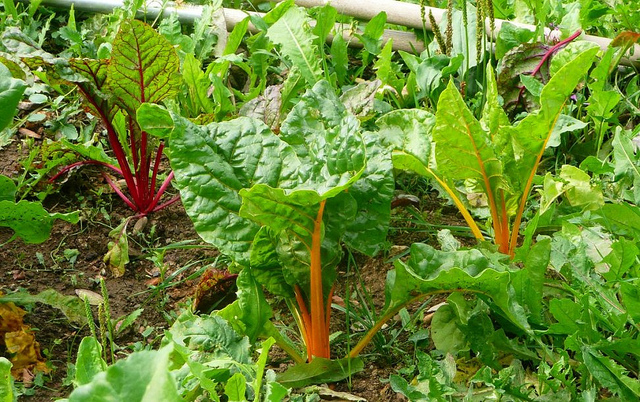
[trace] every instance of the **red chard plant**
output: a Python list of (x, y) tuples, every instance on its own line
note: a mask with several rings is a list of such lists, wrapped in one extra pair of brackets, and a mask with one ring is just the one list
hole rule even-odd
[[(118, 165), (102, 160), (86, 160), (68, 166), (51, 179), (52, 181), (73, 168), (81, 165), (94, 164), (105, 166), (123, 177), (128, 189), (128, 197), (105, 172), (104, 177), (113, 189), (131, 209), (142, 216), (160, 209), (176, 201), (177, 197), (160, 205), (161, 198), (173, 177), (173, 173), (169, 174), (158, 188), (157, 178), (165, 144), (148, 135), (146, 131), (140, 129), (136, 116), (137, 108), (144, 103), (158, 103), (177, 93), (182, 79), (179, 73), (179, 59), (174, 49), (166, 39), (145, 23), (135, 20), (122, 21), (120, 29), (114, 41), (110, 59), (86, 59), (56, 60), (46, 67), (65, 81), (75, 84), (85, 100), (90, 112), (100, 118), (107, 132), (108, 140)], [(35, 61), (42, 63), (42, 59)]]

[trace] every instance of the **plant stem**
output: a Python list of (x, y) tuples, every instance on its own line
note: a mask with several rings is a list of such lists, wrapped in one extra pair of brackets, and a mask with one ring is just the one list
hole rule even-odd
[(463, 216), (467, 224), (471, 230), (473, 234), (478, 241), (483, 241), (485, 240), (477, 224), (467, 209), (462, 202), (444, 180), (437, 176), (431, 169), (427, 169), (432, 176), (443, 188), (447, 192), (458, 209)]
[(330, 358), (329, 339), (329, 335), (325, 317), (325, 308), (322, 285), (321, 249), (322, 233), (322, 218), (326, 200), (322, 200), (314, 223), (314, 229), (312, 235), (312, 240), (310, 262), (310, 304), (311, 326), (310, 330), (311, 334), (312, 346), (311, 355), (324, 358)]

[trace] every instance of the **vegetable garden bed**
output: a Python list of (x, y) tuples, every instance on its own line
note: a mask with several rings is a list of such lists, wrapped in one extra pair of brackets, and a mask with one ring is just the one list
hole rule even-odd
[(640, 81), (638, 70), (640, 7), (592, 2), (431, 2), (374, 1), (367, 7), (343, 0), (328, 6), (311, 1), (248, 4), (216, 1), (203, 4), (147, 4), (143, 2), (15, 2), (3, 1), (0, 16), (0, 313), (0, 400), (7, 400), (290, 400), (637, 400), (640, 396), (638, 373), (640, 307), (638, 153)]

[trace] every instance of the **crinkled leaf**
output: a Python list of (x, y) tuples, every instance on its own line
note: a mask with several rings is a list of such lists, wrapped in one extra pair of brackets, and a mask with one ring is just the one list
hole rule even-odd
[(96, 116), (99, 116), (107, 120), (113, 119), (118, 109), (105, 92), (105, 83), (107, 79), (107, 68), (110, 62), (105, 59), (93, 60), (95, 59), (73, 59), (69, 60), (70, 67), (75, 75), (63, 75), (64, 79), (77, 85), (89, 107)]
[[(520, 79), (521, 75), (530, 75), (534, 71), (541, 59), (549, 49), (548, 45), (540, 43), (523, 43), (507, 52), (501, 60), (498, 69), (499, 72), (497, 80), (500, 95), (504, 100), (504, 106), (508, 113), (514, 113), (519, 110), (532, 111), (538, 104), (536, 97), (527, 92), (522, 90), (522, 85)], [(544, 63), (536, 76), (544, 83), (548, 82), (550, 76), (548, 63)]]
[(360, 83), (353, 87), (347, 90), (341, 95), (340, 100), (349, 112), (356, 116), (365, 117), (374, 111), (374, 102), (376, 93), (382, 84), (380, 80), (375, 80), (373, 81), (367, 81)]
[[(294, 191), (288, 194), (283, 189), (274, 189), (264, 185), (257, 185), (248, 190), (240, 190), (243, 200), (240, 215), (267, 226), (278, 235), (276, 250), (284, 272), (283, 276), (289, 285), (299, 284), (305, 290), (309, 284), (309, 275), (311, 238), (321, 198), (316, 192), (308, 190)], [(340, 238), (346, 229), (346, 225), (354, 219), (356, 205), (352, 197), (344, 193), (328, 200), (323, 217), (324, 233), (321, 252), (323, 269), (323, 288), (328, 292), (335, 277), (335, 267), (341, 258)]]
[(412, 155), (420, 161), (424, 166), (429, 166), (432, 155), (432, 140), (431, 135), (435, 122), (435, 117), (432, 113), (418, 109), (405, 109), (390, 112), (378, 119), (376, 123), (379, 127), (378, 134), (383, 142), (390, 144), (394, 149)]
[(291, 367), (277, 376), (277, 382), (289, 388), (298, 388), (313, 384), (318, 384), (328, 382), (336, 382), (346, 378), (364, 369), (364, 363), (360, 358), (352, 359), (344, 358), (346, 359), (332, 360), (316, 357), (310, 363), (298, 364)]
[(26, 88), (25, 82), (19, 79), (13, 78), (10, 71), (4, 64), (0, 63), (0, 108), (3, 112), (0, 115), (0, 131), (4, 130), (12, 121), (19, 103)]
[(117, 104), (128, 112), (129, 116), (135, 116), (138, 107), (144, 102), (157, 103), (178, 91), (181, 79), (178, 73), (180, 63), (176, 52), (172, 45), (161, 35), (148, 25), (136, 20), (126, 20), (121, 23), (119, 31), (113, 43), (112, 57), (107, 68), (107, 79), (105, 84), (113, 95)]
[(262, 183), (273, 186), (284, 185), (293, 179), (299, 162), (292, 149), (278, 137), (272, 134), (264, 123), (248, 118), (239, 118), (232, 121), (204, 126), (198, 126), (185, 119), (178, 120), (170, 142), (170, 156), (176, 184), (180, 191), (183, 204), (200, 236), (206, 241), (211, 243), (243, 265), (248, 264), (251, 243), (259, 228), (257, 224), (238, 215), (242, 201), (238, 192), (244, 188), (249, 188), (255, 184)]
[(283, 84), (269, 86), (265, 89), (263, 94), (245, 103), (240, 109), (239, 114), (243, 116), (255, 118), (264, 122), (272, 129), (279, 128), (280, 124), (280, 113), (282, 105), (282, 92)]
[(215, 315), (203, 316), (196, 316), (191, 313), (183, 313), (176, 321), (169, 330), (173, 342), (192, 351), (192, 358), (202, 363), (218, 359), (225, 360), (231, 365), (233, 361), (242, 364), (250, 364), (250, 344), (249, 339), (236, 333), (227, 321), (221, 317)]
[(39, 57), (50, 62), (54, 59), (53, 55), (42, 50), (38, 44), (30, 37), (17, 27), (7, 27), (2, 34), (2, 44), (8, 49), (10, 53), (20, 57)]
[(564, 182), (564, 189), (566, 197), (570, 205), (592, 210), (598, 209), (604, 205), (604, 196), (601, 189), (596, 186), (591, 184), (591, 177), (586, 173), (577, 167), (569, 165), (563, 165), (559, 176)]
[(425, 244), (417, 243), (411, 246), (411, 257), (405, 263), (399, 260), (395, 262), (395, 273), (388, 278), (387, 301), (387, 309), (391, 309), (404, 304), (416, 296), (438, 291), (455, 290), (462, 290), (476, 293), (492, 299), (496, 305), (513, 323), (524, 329), (529, 328), (523, 308), (516, 302), (511, 284), (512, 275), (517, 275), (518, 271), (511, 271), (508, 266), (499, 261), (505, 257), (499, 255), (489, 258), (476, 249), (460, 251), (446, 252), (437, 250)]
[(292, 146), (298, 156), (303, 162), (299, 169), (299, 182), (295, 188), (313, 190), (323, 197), (332, 197), (358, 179), (365, 166), (366, 156), (364, 141), (359, 134), (360, 126), (358, 119), (347, 111), (329, 82), (322, 80), (304, 94), (282, 124), (280, 137)]
[(309, 24), (310, 20), (306, 13), (302, 8), (296, 7), (290, 7), (267, 31), (267, 37), (276, 44), (280, 45), (281, 51), (285, 57), (299, 69), (302, 75), (309, 85), (315, 84), (322, 75), (322, 69), (320, 63), (321, 58), (318, 55), (318, 50), (314, 42), (317, 37), (313, 34)]
[(40, 203), (23, 200), (17, 203), (6, 200), (0, 201), (0, 226), (4, 227), (8, 227), (15, 232), (15, 236), (19, 237), (26, 243), (42, 243), (48, 239), (55, 220), (60, 219), (70, 223), (77, 223), (79, 219), (79, 212), (63, 213), (50, 213), (46, 211)]
[(380, 145), (377, 136), (367, 133), (364, 137), (367, 151), (367, 165), (361, 177), (349, 189), (349, 193), (355, 200), (357, 204), (357, 211), (354, 219), (350, 222), (344, 235), (344, 242), (355, 249), (370, 256), (375, 255), (383, 246), (388, 231), (391, 212), (391, 202), (395, 189), (395, 183), (393, 175), (393, 167), (390, 152)]
[(104, 402), (117, 400), (134, 402), (141, 401), (165, 401), (169, 402), (182, 400), (178, 394), (174, 378), (169, 370), (169, 358), (173, 348), (168, 346), (156, 351), (140, 351), (132, 354), (125, 359), (118, 361), (103, 372), (96, 374), (91, 382), (75, 389), (68, 398), (70, 402)]
[(253, 241), (251, 251), (250, 264), (253, 275), (257, 281), (273, 294), (285, 297), (294, 297), (294, 291), (292, 286), (287, 283), (277, 251), (278, 241), (277, 234), (268, 226), (264, 226), (260, 228)]

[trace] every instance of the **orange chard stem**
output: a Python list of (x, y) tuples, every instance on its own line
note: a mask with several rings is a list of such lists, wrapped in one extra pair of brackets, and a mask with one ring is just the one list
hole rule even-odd
[(504, 254), (509, 254), (509, 223), (507, 215), (506, 205), (504, 196), (504, 192), (501, 188), (500, 192), (501, 204), (501, 230), (502, 234), (500, 238), (497, 242), (499, 246), (499, 251)]
[(311, 331), (312, 347), (311, 355), (318, 357), (330, 358), (328, 330), (324, 314), (325, 308), (322, 285), (321, 247), (322, 223), (322, 218), (326, 200), (322, 200), (314, 223), (314, 229), (312, 235), (312, 240), (310, 262), (310, 295)]
[(308, 362), (312, 361), (312, 349), (313, 351), (312, 341), (309, 337), (309, 333), (312, 329), (311, 324), (309, 313), (302, 295), (301, 288), (296, 284), (294, 288), (296, 298), (299, 308), (302, 321), (299, 326), (300, 331), (307, 350), (307, 354)]
[(328, 298), (326, 302), (325, 315), (325, 328), (327, 329), (327, 333), (328, 335), (328, 330), (330, 326), (331, 308), (333, 292), (334, 292), (335, 284), (334, 284), (331, 289), (329, 293)]
[[(534, 165), (532, 169), (522, 194), (514, 222), (510, 239), (509, 248), (509, 255), (514, 256), (519, 233), (519, 229), (526, 204), (536, 173), (542, 157), (545, 150), (553, 129), (555, 126), (560, 115), (559, 112), (556, 117), (538, 154)], [(562, 110), (563, 106), (560, 110)]]

